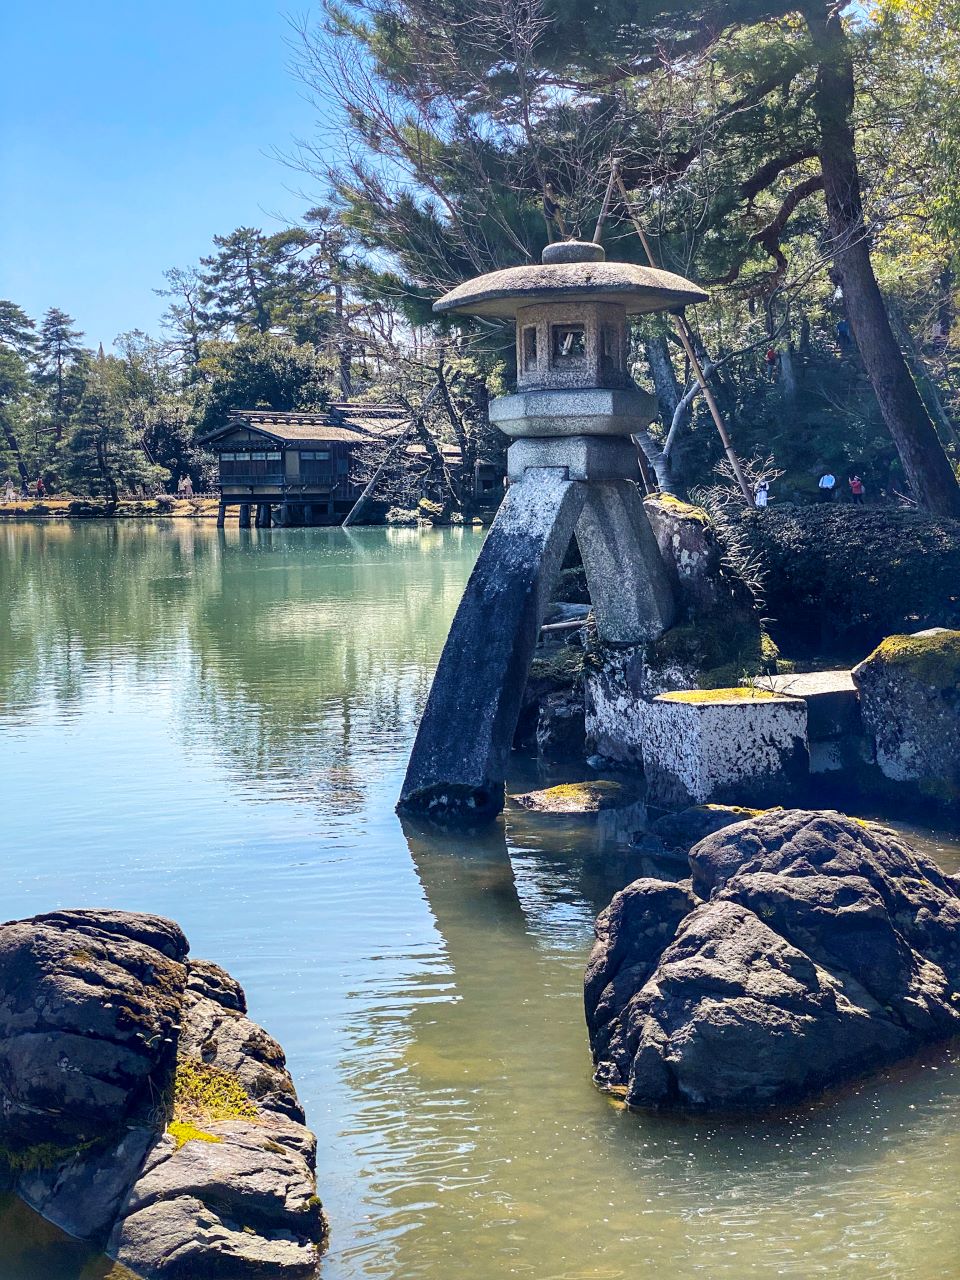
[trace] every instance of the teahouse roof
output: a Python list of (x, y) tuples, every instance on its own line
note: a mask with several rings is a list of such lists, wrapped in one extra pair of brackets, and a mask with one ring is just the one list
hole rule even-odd
[(625, 306), (627, 313), (634, 315), (679, 308), (708, 299), (708, 295), (692, 282), (674, 273), (624, 262), (605, 262), (603, 248), (590, 242), (568, 241), (547, 246), (543, 254), (543, 261), (494, 271), (465, 282), (444, 295), (433, 306), (434, 312), (467, 314), (514, 319), (519, 308), (546, 302), (613, 302)]
[(201, 438), (199, 443), (211, 443), (239, 429), (247, 429), (281, 443), (311, 446), (335, 442), (356, 442), (398, 427), (410, 417), (401, 405), (368, 405), (345, 401), (330, 404), (326, 410), (318, 412), (287, 412), (258, 409), (233, 411), (225, 424)]

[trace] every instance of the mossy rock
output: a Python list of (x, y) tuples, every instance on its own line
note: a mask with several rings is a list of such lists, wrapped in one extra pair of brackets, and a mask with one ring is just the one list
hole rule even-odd
[(903, 670), (919, 681), (942, 689), (960, 688), (960, 631), (934, 629), (926, 632), (886, 637), (861, 666), (871, 663), (882, 663), (891, 668)]
[(634, 802), (636, 797), (630, 790), (618, 782), (606, 780), (592, 780), (581, 782), (561, 784), (550, 788), (514, 796), (513, 801), (518, 807), (542, 813), (571, 814), (588, 814), (614, 808), (620, 808)]
[(211, 1133), (188, 1122), (174, 1120), (168, 1125), (166, 1131), (174, 1140), (178, 1150), (187, 1143), (193, 1141), (199, 1141), (216, 1144), (223, 1141), (222, 1137)]
[(779, 700), (777, 694), (752, 686), (737, 686), (675, 691), (660, 695), (660, 700), (693, 704), (719, 704), (729, 702), (745, 702), (769, 700)]
[(776, 646), (753, 621), (735, 615), (731, 618), (718, 611), (695, 622), (671, 628), (647, 648), (645, 658), (648, 667), (655, 672), (670, 668), (682, 668), (697, 673), (697, 683), (704, 688), (719, 688), (736, 686), (740, 681), (775, 670), (778, 656)]
[(885, 779), (931, 801), (938, 808), (954, 812), (960, 809), (960, 631), (939, 630), (886, 637), (867, 659), (851, 671), (858, 689), (863, 720), (875, 743), (877, 764)]
[(259, 1112), (238, 1077), (227, 1071), (209, 1065), (196, 1058), (181, 1055), (177, 1061), (173, 1085), (173, 1122), (197, 1125), (232, 1119), (257, 1119)]
[(659, 505), (676, 518), (692, 521), (704, 527), (709, 527), (711, 523), (710, 517), (705, 509), (685, 501), (671, 494), (662, 492), (646, 499), (645, 503), (652, 507)]
[(528, 676), (528, 683), (549, 685), (554, 690), (576, 687), (582, 677), (584, 668), (584, 650), (572, 645), (562, 645), (555, 648), (539, 650), (531, 663)]

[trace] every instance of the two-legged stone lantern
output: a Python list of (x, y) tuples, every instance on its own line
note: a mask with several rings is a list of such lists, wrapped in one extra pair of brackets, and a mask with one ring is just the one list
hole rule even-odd
[(542, 264), (505, 269), (468, 281), (439, 299), (433, 310), (516, 319), (518, 391), (490, 403), (490, 420), (514, 441), (508, 449), (509, 491), (489, 532), (452, 625), (419, 728), (398, 806), (401, 812), (448, 820), (493, 818), (503, 807), (505, 771), (528, 671), (551, 592), (572, 534), (577, 534), (600, 638), (612, 644), (635, 644), (657, 638), (674, 618), (671, 588), (637, 488), (639, 462), (630, 434), (654, 420), (656, 398), (634, 386), (628, 370), (628, 316), (681, 307), (707, 298), (692, 282), (668, 272), (605, 260), (603, 248), (590, 242), (565, 242), (546, 247)]

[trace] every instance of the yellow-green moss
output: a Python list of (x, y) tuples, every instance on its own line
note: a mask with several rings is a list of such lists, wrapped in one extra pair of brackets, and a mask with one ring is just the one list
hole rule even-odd
[(547, 789), (513, 797), (514, 801), (521, 807), (542, 812), (565, 813), (591, 813), (625, 803), (630, 797), (621, 784), (610, 780), (592, 780), (581, 782), (562, 784)]
[(210, 1143), (220, 1143), (222, 1138), (199, 1128), (189, 1122), (174, 1120), (167, 1126), (167, 1133), (174, 1138), (178, 1150), (190, 1141), (200, 1141)]
[(674, 514), (679, 517), (692, 520), (705, 527), (709, 526), (711, 522), (708, 513), (702, 508), (686, 502), (669, 493), (660, 493), (648, 501), (660, 504), (668, 509)]
[(728, 701), (768, 700), (778, 697), (774, 693), (751, 686), (747, 687), (740, 686), (724, 688), (675, 691), (660, 695), (662, 700), (689, 703), (708, 703)]
[(890, 666), (908, 668), (915, 677), (925, 683), (943, 688), (960, 683), (960, 631), (944, 631), (933, 635), (893, 635), (885, 638), (867, 659), (868, 663), (878, 662)]
[(760, 816), (760, 815), (771, 811), (767, 809), (746, 807), (742, 806), (707, 803), (699, 807), (707, 810), (726, 813), (735, 813), (743, 816), (744, 821), (748, 818)]
[(195, 1058), (183, 1056), (178, 1059), (174, 1081), (173, 1104), (173, 1122), (204, 1123), (233, 1119), (256, 1119), (258, 1112), (237, 1076), (207, 1064)]

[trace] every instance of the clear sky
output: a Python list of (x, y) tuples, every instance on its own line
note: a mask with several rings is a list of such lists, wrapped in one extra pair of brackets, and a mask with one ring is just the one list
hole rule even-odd
[(211, 238), (245, 224), (278, 229), (274, 215), (297, 217), (307, 206), (299, 191), (310, 182), (269, 156), (272, 148), (291, 150), (293, 139), (314, 133), (315, 114), (288, 68), (289, 4), (261, 0), (0, 0), (0, 44), (3, 48), (3, 73), (0, 77), (0, 298), (11, 298), (36, 318), (52, 304), (72, 314), (92, 347), (136, 326), (155, 333), (165, 302), (154, 294), (167, 267), (191, 265), (211, 249)]

